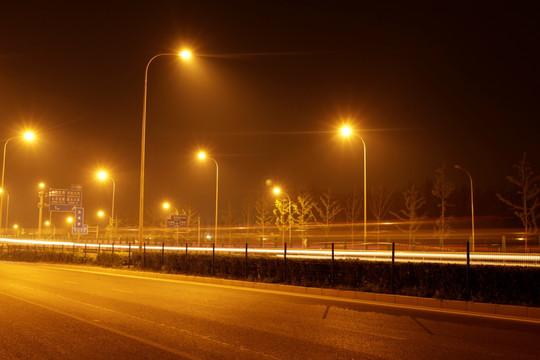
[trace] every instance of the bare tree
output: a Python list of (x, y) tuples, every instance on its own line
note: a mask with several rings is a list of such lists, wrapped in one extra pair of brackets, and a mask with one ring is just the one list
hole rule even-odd
[(345, 212), (347, 221), (350, 225), (351, 233), (351, 242), (354, 242), (354, 227), (355, 221), (359, 220), (361, 208), (361, 200), (357, 192), (356, 183), (355, 185), (352, 194), (346, 198), (346, 203)]
[(221, 222), (222, 220), (223, 225), (225, 225), (227, 229), (228, 239), (228, 243), (231, 244), (232, 227), (237, 224), (236, 212), (235, 211), (232, 206), (230, 202), (229, 202), (225, 211), (221, 217)]
[(413, 236), (418, 230), (420, 226), (419, 218), (425, 217), (425, 214), (419, 215), (418, 211), (425, 203), (425, 197), (421, 195), (419, 190), (416, 189), (415, 185), (412, 185), (402, 193), (404, 198), (405, 208), (399, 211), (399, 213), (393, 212), (390, 213), (400, 220), (407, 222), (405, 227), (398, 226), (399, 229), (408, 233), (409, 239), (409, 250), (411, 250)]
[(289, 219), (291, 214), (289, 214), (289, 208), (290, 208), (288, 200), (283, 200), (275, 199), (275, 207), (273, 211), (275, 218), (275, 222), (278, 228), (282, 235), (282, 243), (284, 246), (285, 242), (284, 235), (286, 231), (292, 223), (293, 219), (291, 217), (291, 224), (289, 223)]
[(512, 209), (517, 217), (521, 220), (524, 229), (525, 247), (527, 249), (527, 241), (529, 236), (536, 234), (537, 230), (537, 225), (536, 221), (538, 217), (536, 213), (536, 209), (540, 204), (539, 194), (540, 190), (538, 184), (540, 176), (535, 176), (530, 164), (526, 159), (526, 153), (524, 153), (521, 161), (517, 164), (513, 165), (517, 172), (517, 176), (507, 176), (508, 181), (517, 187), (517, 193), (520, 197), (521, 203), (514, 203), (504, 198), (501, 194), (497, 194), (498, 198)]
[(377, 222), (377, 244), (379, 244), (380, 238), (380, 223), (384, 218), (388, 214), (389, 210), (390, 199), (391, 195), (387, 188), (381, 187), (375, 188), (370, 188), (370, 209), (373, 215)]
[(265, 196), (260, 198), (256, 201), (254, 205), (255, 211), (255, 221), (258, 226), (260, 234), (264, 237), (266, 234), (266, 227), (270, 225), (273, 217), (272, 210), (272, 203), (268, 196)]
[(180, 215), (182, 215), (186, 216), (187, 227), (186, 230), (186, 241), (190, 242), (190, 237), (191, 229), (196, 226), (198, 225), (198, 223), (199, 215), (197, 211), (193, 209), (191, 205), (187, 205), (187, 206), (183, 208), (178, 211)]
[(242, 204), (242, 213), (243, 223), (246, 227), (246, 231), (248, 234), (251, 230), (252, 223), (254, 219), (255, 211), (255, 203), (252, 197), (245, 198)]
[(325, 234), (325, 247), (326, 247), (328, 240), (329, 233), (331, 228), (331, 225), (336, 217), (343, 209), (340, 203), (332, 197), (331, 189), (329, 188), (327, 192), (322, 194), (319, 198), (320, 200), (320, 206), (317, 208), (319, 216), (320, 222), (320, 227), (324, 230)]
[(448, 202), (449, 197), (453, 194), (455, 187), (454, 183), (448, 180), (445, 173), (446, 163), (443, 163), (443, 165), (435, 171), (435, 183), (432, 190), (432, 194), (438, 199), (437, 207), (441, 210), (440, 215), (435, 225), (435, 234), (439, 236), (441, 243), (441, 249), (443, 245), (442, 241), (448, 234), (451, 230), (451, 227), (448, 223), (447, 208), (451, 206)]
[(311, 192), (307, 190), (300, 193), (297, 197), (297, 203), (293, 203), (294, 212), (297, 216), (298, 231), (300, 232), (302, 239), (302, 243), (303, 247), (307, 247), (308, 236), (307, 232), (309, 228), (309, 224), (316, 222), (315, 211), (318, 210), (318, 205), (315, 200)]

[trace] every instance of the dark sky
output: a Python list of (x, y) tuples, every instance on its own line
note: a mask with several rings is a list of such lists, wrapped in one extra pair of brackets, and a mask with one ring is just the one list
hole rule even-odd
[[(179, 208), (189, 203), (212, 223), (215, 167), (197, 162), (194, 155), (201, 146), (207, 149), (220, 166), (220, 203), (225, 207), (230, 201), (238, 210), (243, 199), (260, 196), (269, 190), (263, 185), (266, 178), (276, 179), (292, 195), (302, 188), (324, 189), (330, 186), (339, 194), (351, 191), (355, 183), (362, 187), (362, 143), (343, 144), (335, 135), (336, 128), (349, 118), (367, 143), (368, 187), (383, 185), (397, 191), (412, 182), (422, 184), (445, 162), (468, 168), (479, 187), (500, 186), (525, 151), (536, 170), (540, 162), (538, 139), (540, 60), (540, 18), (538, 10), (509, 2), (451, 2), (446, 5), (420, 4), (397, 7), (338, 1), (273, 1), (201, 1), (59, 2), (7, 1), (0, 6), (0, 140), (15, 136), (25, 128), (37, 129), (39, 140), (31, 146), (15, 139), (8, 144), (5, 187), (10, 194), (10, 224), (17, 222), (25, 227), (37, 227), (37, 184), (42, 180), (50, 187), (68, 188), (71, 184), (83, 184), (87, 224), (96, 224), (95, 211), (110, 207), (111, 187), (96, 180), (95, 173), (102, 166), (115, 178), (118, 217), (135, 223), (138, 209), (141, 123), (145, 65), (153, 55), (189, 48), (197, 55), (188, 63), (171, 56), (156, 59), (150, 67), (148, 89), (147, 159), (145, 208), (157, 211), (166, 198)], [(466, 175), (451, 168), (447, 175), (459, 185), (467, 184)]]

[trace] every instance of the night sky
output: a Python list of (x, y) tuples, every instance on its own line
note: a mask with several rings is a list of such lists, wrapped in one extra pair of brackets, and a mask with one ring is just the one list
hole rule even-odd
[(397, 191), (411, 183), (422, 184), (446, 161), (449, 178), (461, 187), (469, 184), (465, 174), (451, 168), (456, 163), (470, 171), (478, 188), (501, 187), (524, 151), (538, 174), (540, 163), (538, 140), (540, 60), (540, 17), (538, 9), (506, 2), (452, 2), (445, 5), (420, 4), (397, 7), (338, 1), (157, 1), (93, 2), (17, 1), (3, 2), (0, 8), (0, 139), (12, 138), (28, 127), (37, 131), (38, 141), (31, 145), (12, 139), (7, 148), (5, 188), (10, 194), (9, 223), (37, 228), (37, 184), (42, 180), (48, 187), (69, 188), (71, 184), (82, 184), (87, 223), (95, 225), (97, 209), (109, 210), (112, 186), (98, 181), (95, 174), (99, 168), (107, 169), (116, 182), (116, 210), (120, 220), (136, 225), (138, 210), (141, 126), (145, 65), (153, 55), (190, 48), (195, 56), (188, 63), (175, 57), (160, 57), (153, 62), (149, 70), (146, 154), (146, 209), (161, 213), (160, 204), (166, 199), (179, 209), (189, 203), (203, 215), (203, 223), (213, 223), (215, 165), (198, 161), (194, 154), (203, 147), (219, 164), (221, 208), (230, 202), (239, 212), (242, 201), (269, 193), (264, 181), (270, 177), (292, 196), (303, 188), (332, 190), (343, 194), (362, 187), (362, 142), (345, 143), (335, 136), (338, 126), (349, 119), (367, 143), (368, 188), (381, 185)]

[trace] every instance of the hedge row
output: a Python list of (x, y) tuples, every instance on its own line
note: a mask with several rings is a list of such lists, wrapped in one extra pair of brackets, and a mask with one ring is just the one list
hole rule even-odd
[(531, 306), (540, 306), (540, 268), (494, 266), (471, 266), (469, 273), (469, 292), (467, 292), (467, 267), (463, 265), (422, 263), (395, 263), (392, 282), (392, 268), (390, 263), (353, 260), (336, 260), (332, 274), (332, 261), (323, 259), (287, 259), (285, 264), (283, 258), (267, 256), (250, 256), (246, 264), (244, 255), (216, 255), (213, 261), (211, 254), (190, 254), (186, 257), (185, 253), (146, 253), (134, 252), (129, 257), (124, 253), (119, 254), (103, 253), (87, 256), (77, 253), (27, 250), (21, 249), (0, 253), (0, 260), (86, 264), (118, 268), (129, 267), (140, 270), (173, 273), (185, 273), (187, 268), (187, 274), (274, 283), (285, 283), (299, 286), (318, 287), (333, 287), (342, 289), (458, 300), (462, 300)]

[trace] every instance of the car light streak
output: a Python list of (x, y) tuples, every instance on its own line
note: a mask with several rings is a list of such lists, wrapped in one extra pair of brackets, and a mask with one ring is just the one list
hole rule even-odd
[[(470, 263), (474, 265), (528, 266), (533, 267), (540, 267), (540, 254), (482, 253), (470, 253)], [(425, 252), (401, 251), (395, 253), (395, 262), (418, 262), (464, 264), (467, 260), (467, 254), (463, 252), (454, 252), (450, 253), (440, 252)], [(127, 251), (131, 245), (123, 244), (104, 244), (34, 240), (0, 238), (0, 243), (27, 245), (60, 246), (82, 248), (105, 251), (106, 249), (122, 251)], [(366, 261), (378, 261), (387, 262), (392, 260), (392, 252), (376, 250), (339, 250), (334, 252), (334, 259), (354, 259)], [(287, 258), (318, 259), (329, 259), (332, 255), (332, 250), (312, 249), (301, 249), (289, 248), (286, 253)], [(248, 254), (264, 254), (284, 257), (284, 250), (275, 248), (248, 248)], [(146, 251), (185, 251), (185, 246), (145, 246)], [(215, 247), (215, 253), (244, 254), (246, 250), (244, 247)], [(204, 247), (192, 246), (188, 248), (190, 252), (211, 253), (212, 247)], [(139, 251), (133, 245), (131, 251)]]

